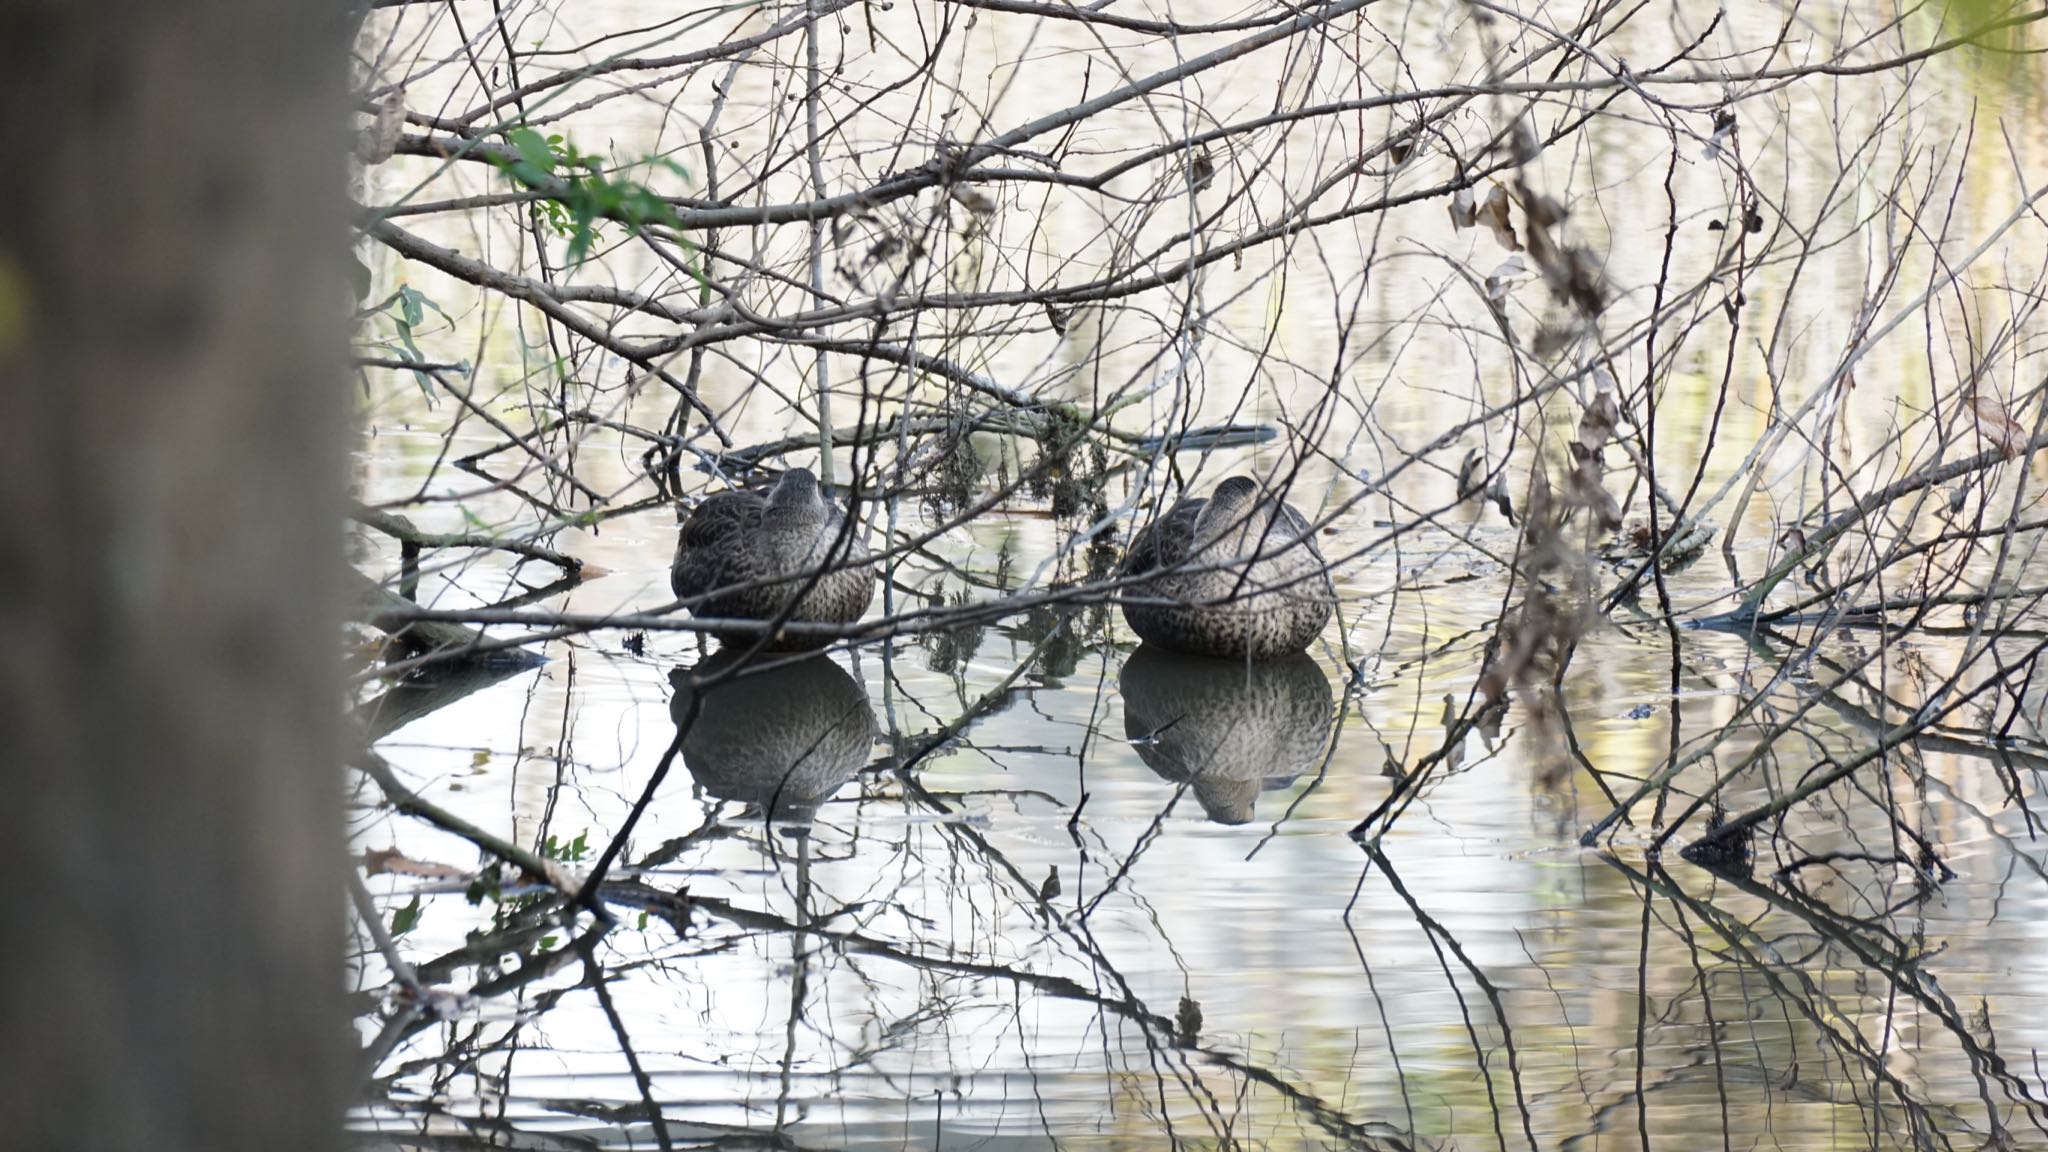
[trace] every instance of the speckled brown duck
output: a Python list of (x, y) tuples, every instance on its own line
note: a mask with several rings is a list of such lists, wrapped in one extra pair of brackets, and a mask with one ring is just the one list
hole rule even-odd
[[(848, 532), (845, 517), (806, 468), (788, 470), (765, 496), (741, 490), (716, 494), (701, 502), (681, 527), (671, 574), (672, 591), (682, 600), (710, 595), (693, 608), (695, 615), (706, 618), (845, 624), (858, 620), (872, 601), (877, 578), (857, 525)], [(797, 649), (823, 646), (824, 638), (783, 634), (772, 638), (767, 648)], [(714, 632), (722, 641), (753, 644), (758, 632)], [(782, 614), (801, 592), (794, 609)], [(810, 582), (821, 567), (830, 569)]]
[(1264, 662), (1189, 656), (1145, 644), (1132, 653), (1118, 676), (1126, 735), (1142, 760), (1163, 779), (1188, 784), (1207, 816), (1218, 824), (1243, 824), (1254, 818), (1254, 802), (1261, 791), (1282, 787), (1320, 767), (1330, 733), (1334, 704), (1331, 683), (1314, 659), (1301, 652)]
[(1126, 587), (1122, 608), (1126, 620), (1144, 641), (1188, 654), (1268, 661), (1306, 650), (1335, 611), (1335, 592), (1308, 520), (1286, 502), (1263, 494), (1255, 481), (1241, 476), (1223, 480), (1207, 498), (1184, 498), (1134, 538), (1121, 569), (1126, 576), (1145, 576)]
[(750, 672), (699, 690), (692, 685), (731, 666), (732, 656), (724, 651), (693, 668), (677, 668), (669, 674), (675, 690), (670, 702), (672, 720), (684, 729), (680, 757), (697, 783), (711, 796), (744, 804), (750, 813), (780, 824), (810, 824), (820, 806), (857, 775), (872, 753), (876, 723), (866, 691), (850, 674), (822, 654)]

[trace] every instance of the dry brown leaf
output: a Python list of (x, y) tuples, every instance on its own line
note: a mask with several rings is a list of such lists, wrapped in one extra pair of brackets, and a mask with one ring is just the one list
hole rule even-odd
[(1389, 157), (1395, 165), (1404, 164), (1413, 153), (1416, 141), (1416, 129), (1412, 127), (1388, 142), (1387, 148)]
[(2018, 455), (2029, 441), (2025, 431), (2010, 418), (2004, 405), (1995, 397), (1978, 392), (1973, 395), (1972, 404), (1978, 435), (2009, 459)]
[(1572, 304), (1583, 316), (1594, 316), (1603, 311), (1607, 302), (1607, 289), (1603, 273), (1594, 255), (1587, 249), (1577, 246), (1558, 247), (1543, 230), (1531, 228), (1527, 235), (1527, 251), (1556, 297)]
[(377, 165), (391, 158), (403, 129), (406, 92), (401, 86), (389, 93), (379, 108), (373, 123), (358, 135), (356, 149), (358, 157), (367, 165)]
[(1454, 193), (1448, 209), (1451, 221), (1455, 229), (1462, 230), (1473, 226), (1477, 219), (1477, 210), (1473, 191), (1469, 187), (1459, 189)]
[(1531, 470), (1527, 498), (1525, 502), (1522, 525), (1525, 539), (1534, 548), (1548, 545), (1554, 525), (1552, 521), (1552, 491), (1544, 466), (1539, 462)]
[(1483, 468), (1485, 461), (1479, 449), (1473, 448), (1468, 451), (1460, 465), (1457, 478), (1457, 498), (1461, 502), (1479, 493), (1484, 484)]
[(1477, 211), (1476, 220), (1490, 229), (1498, 243), (1512, 252), (1522, 251), (1522, 245), (1512, 225), (1510, 215), (1510, 201), (1505, 188), (1499, 185), (1494, 185)]
[(986, 217), (994, 215), (998, 206), (994, 200), (985, 194), (967, 185), (955, 184), (950, 189), (950, 197), (976, 217)]
[(407, 876), (431, 880), (467, 880), (471, 874), (453, 866), (437, 863), (413, 860), (395, 848), (387, 849), (365, 849), (362, 860), (366, 875), (373, 876), (385, 874)]
[(1515, 278), (1528, 273), (1528, 267), (1520, 255), (1510, 255), (1490, 272), (1484, 281), (1485, 293), (1489, 300), (1497, 303), (1504, 299)]
[(1577, 442), (1586, 452), (1596, 454), (1611, 441), (1620, 422), (1619, 408), (1611, 391), (1601, 390), (1596, 392), (1594, 399), (1585, 409), (1578, 427)]
[(1488, 489), (1487, 494), (1503, 517), (1512, 525), (1519, 524), (1513, 507), (1508, 488), (1506, 470), (1504, 468), (1496, 472), (1492, 483)]
[(1566, 210), (1552, 198), (1531, 189), (1524, 183), (1517, 186), (1528, 227), (1535, 229), (1549, 228), (1563, 221), (1567, 215)]
[(1602, 481), (1604, 470), (1597, 454), (1589, 454), (1582, 457), (1570, 477), (1573, 498), (1595, 517), (1603, 528), (1611, 531), (1622, 524), (1621, 510), (1612, 495), (1607, 492)]

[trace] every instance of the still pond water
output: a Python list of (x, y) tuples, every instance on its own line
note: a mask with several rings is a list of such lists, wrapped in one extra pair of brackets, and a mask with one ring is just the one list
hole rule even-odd
[[(570, 931), (520, 916), (517, 896), (471, 905), (458, 882), (373, 876), (381, 907), (412, 922), (399, 943), (433, 981), (481, 993), (386, 1056), (358, 1121), (374, 1146), (656, 1147), (650, 1104), (675, 1144), (789, 1148), (1286, 1147), (1835, 1148), (2043, 1141), (2039, 1049), (2048, 1042), (2048, 855), (1989, 763), (1933, 751), (1895, 776), (1904, 812), (1945, 851), (1956, 878), (1923, 888), (1909, 870), (1850, 862), (1780, 878), (1730, 879), (1640, 851), (1647, 829), (1624, 827), (1610, 852), (1580, 848), (1577, 836), (1610, 807), (1590, 767), (1622, 791), (1665, 756), (1674, 722), (1686, 738), (1717, 728), (1774, 667), (1737, 637), (1684, 633), (1678, 696), (1661, 627), (1602, 627), (1586, 638), (1565, 684), (1576, 762), (1519, 707), (1474, 733), (1370, 853), (1347, 833), (1391, 788), (1386, 764), (1433, 750), (1477, 677), (1502, 578), (1426, 572), (1392, 613), (1355, 608), (1311, 656), (1243, 672), (1137, 650), (1126, 628), (1101, 609), (835, 652), (714, 690), (623, 858), (629, 877), (694, 902), (686, 931), (658, 914), (627, 919), (584, 953)], [(549, 645), (547, 665), (497, 680), (382, 737), (379, 749), (431, 800), (529, 846), (602, 846), (645, 784), (688, 704), (670, 679), (704, 659), (690, 636), (603, 633)], [(658, 507), (611, 524), (579, 550), (610, 573), (548, 603), (586, 612), (662, 605), (674, 512)], [(1051, 551), (1051, 521), (1003, 517), (943, 541), (925, 576), (982, 589)], [(1745, 803), (1867, 737), (1867, 720), (1822, 709), (1736, 799)], [(468, 869), (479, 863), (467, 843), (367, 803), (354, 834), (360, 847)], [(1890, 850), (1882, 823), (1843, 816), (1845, 801), (1801, 817), (1806, 846)], [(517, 591), (500, 569), (470, 565), (460, 579), (477, 596)], [(361, 987), (384, 985), (382, 962), (364, 953)], [(2023, 765), (2016, 778), (2038, 806), (2041, 776)]]

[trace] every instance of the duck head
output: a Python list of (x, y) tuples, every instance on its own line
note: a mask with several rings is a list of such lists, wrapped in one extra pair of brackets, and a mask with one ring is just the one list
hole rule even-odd
[(1212, 491), (1198, 517), (1195, 527), (1196, 540), (1212, 541), (1246, 525), (1254, 509), (1260, 502), (1260, 490), (1255, 480), (1242, 476), (1233, 476), (1219, 483)]
[(769, 523), (798, 524), (815, 523), (824, 520), (827, 505), (815, 474), (808, 469), (798, 467), (786, 471), (768, 494), (765, 518)]

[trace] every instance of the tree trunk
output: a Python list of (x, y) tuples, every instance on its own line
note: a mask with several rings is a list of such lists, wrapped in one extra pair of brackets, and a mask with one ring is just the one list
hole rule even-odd
[(337, 635), (344, 401), (342, 244), (342, 5), (245, 0), (0, 0), (0, 141), (9, 164), (0, 192), (0, 768), (0, 909), (11, 936), (0, 950), (0, 1144), (27, 1149), (318, 1149), (336, 1144), (348, 1049), (341, 1000), (342, 925)]

